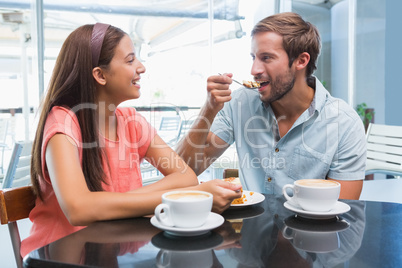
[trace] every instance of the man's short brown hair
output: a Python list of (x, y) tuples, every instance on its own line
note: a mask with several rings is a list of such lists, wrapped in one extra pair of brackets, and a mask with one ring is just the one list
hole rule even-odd
[(319, 33), (316, 27), (310, 23), (303, 20), (301, 16), (295, 13), (289, 12), (277, 14), (264, 18), (255, 25), (250, 36), (253, 36), (258, 33), (265, 32), (273, 32), (277, 33), (283, 37), (283, 47), (287, 54), (289, 59), (289, 68), (293, 63), (294, 61), (301, 53), (306, 52), (310, 55), (310, 60), (307, 66), (306, 73), (307, 77), (311, 76), (316, 68), (316, 63), (321, 47), (321, 41)]

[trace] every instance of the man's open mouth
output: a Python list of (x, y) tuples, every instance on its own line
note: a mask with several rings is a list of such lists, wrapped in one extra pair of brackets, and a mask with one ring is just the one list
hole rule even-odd
[(271, 82), (267, 81), (260, 81), (259, 84), (260, 82), (260, 87), (263, 87), (269, 84)]

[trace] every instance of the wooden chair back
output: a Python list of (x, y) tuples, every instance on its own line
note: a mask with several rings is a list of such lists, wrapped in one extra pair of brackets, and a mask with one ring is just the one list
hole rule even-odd
[(239, 173), (238, 169), (224, 169), (223, 174), (223, 178), (238, 177), (239, 177)]
[(18, 228), (17, 221), (24, 219), (29, 217), (29, 214), (35, 205), (36, 196), (33, 191), (32, 186), (23, 186), (25, 187), (12, 188), (4, 189), (0, 190), (0, 221), (2, 225), (7, 224), (9, 229), (12, 244), (17, 267), (22, 267), (22, 259), (20, 251), (21, 244), (21, 240)]

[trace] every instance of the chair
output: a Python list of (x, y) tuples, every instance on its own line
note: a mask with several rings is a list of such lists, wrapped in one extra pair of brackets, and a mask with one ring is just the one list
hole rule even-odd
[(180, 126), (177, 138), (177, 142), (189, 131), (195, 120), (194, 119), (192, 120), (182, 120)]
[(162, 117), (159, 129), (159, 131), (178, 131), (179, 127), (180, 127), (181, 117), (179, 116), (164, 116), (166, 117)]
[(31, 141), (27, 142), (15, 142), (11, 158), (3, 184), (3, 188), (10, 188), (14, 187), (25, 186), (30, 183), (30, 166), (31, 156), (32, 142)]
[(224, 169), (223, 174), (223, 178), (238, 177), (239, 177), (239, 170), (237, 169)]
[(159, 129), (158, 133), (163, 140), (171, 147), (173, 147), (177, 140), (178, 135), (181, 122), (181, 117), (179, 116), (166, 116), (161, 118), (160, 126)]
[(6, 189), (0, 190), (0, 219), (2, 225), (7, 224), (8, 226), (14, 254), (17, 265), (18, 268), (22, 267), (22, 258), (20, 252), (21, 240), (18, 228), (17, 221), (23, 219), (28, 218), (30, 212), (35, 205), (35, 201), (36, 197), (31, 186), (25, 186), (23, 187)]
[(2, 151), (2, 157), (1, 155), (0, 169), (2, 174), (4, 171), (3, 162), (4, 164), (4, 152), (7, 147), (8, 147), (6, 141), (7, 136), (8, 132), (8, 118), (0, 118), (0, 148)]
[(371, 123), (368, 128), (366, 136), (367, 144), (367, 150), (366, 175), (377, 173), (385, 174), (395, 176), (402, 176), (402, 126), (396, 126), (375, 124)]
[(163, 176), (159, 171), (158, 169), (157, 169), (151, 164), (147, 161), (145, 160), (141, 163), (140, 167), (142, 178), (143, 186), (154, 183), (155, 182), (161, 179)]

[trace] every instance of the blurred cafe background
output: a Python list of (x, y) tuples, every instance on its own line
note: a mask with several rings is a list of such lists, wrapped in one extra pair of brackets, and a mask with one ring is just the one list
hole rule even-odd
[[(318, 27), (322, 38), (322, 51), (318, 61), (318, 69), (315, 73), (332, 95), (343, 99), (359, 111), (373, 111), (369, 120), (379, 124), (402, 125), (401, 108), (402, 92), (400, 83), (402, 55), (400, 51), (401, 37), (400, 33), (402, 1), (396, 0), (145, 0), (35, 0), (0, 0), (0, 183), (6, 172), (15, 141), (28, 141), (33, 139), (36, 127), (37, 114), (40, 102), (46, 91), (56, 58), (63, 42), (72, 31), (81, 25), (99, 22), (108, 23), (121, 28), (129, 34), (135, 45), (137, 54), (148, 69), (141, 79), (141, 99), (124, 102), (123, 106), (134, 106), (159, 130), (162, 137), (173, 147), (177, 141), (186, 131), (206, 99), (206, 79), (211, 74), (232, 72), (237, 80), (251, 80), (250, 33), (254, 23), (267, 16), (284, 11), (294, 11)], [(144, 181), (151, 182), (160, 176), (156, 170), (144, 164), (143, 171)], [(201, 179), (207, 179), (220, 176), (215, 171), (229, 166), (212, 166)], [(228, 165), (236, 165), (236, 154), (234, 147), (227, 151)], [(165, 127), (164, 122), (170, 121), (169, 125)], [(231, 89), (236, 90), (235, 83)]]

